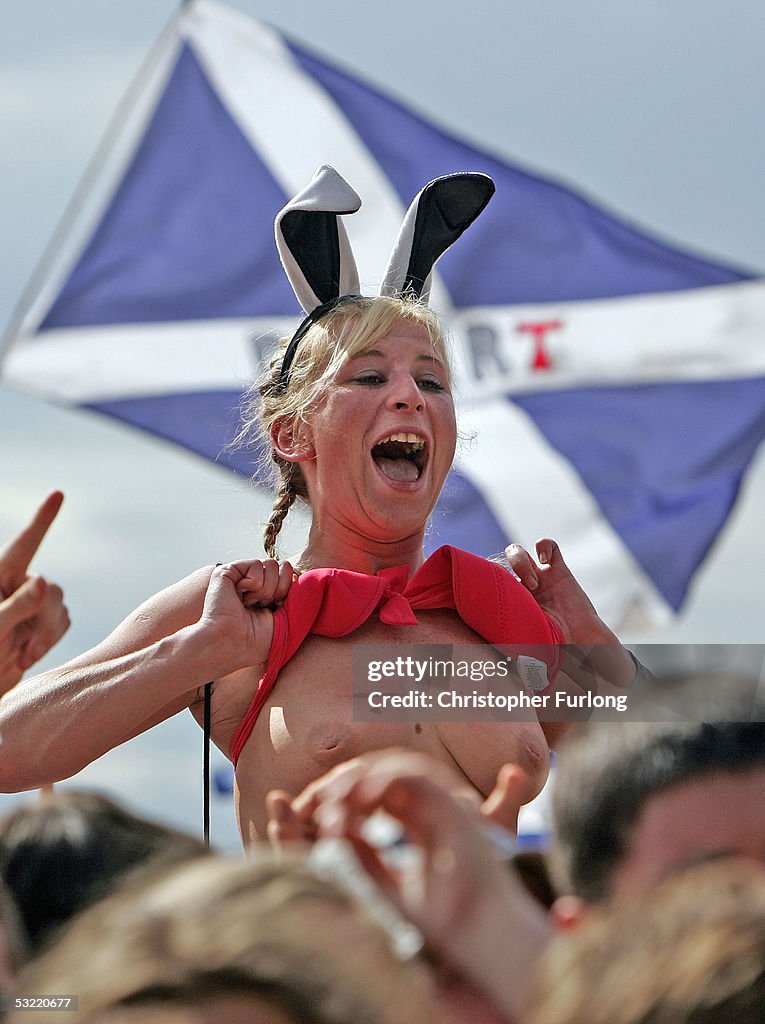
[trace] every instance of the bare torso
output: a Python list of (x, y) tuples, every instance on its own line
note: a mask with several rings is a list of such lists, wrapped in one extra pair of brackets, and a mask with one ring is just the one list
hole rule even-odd
[[(508, 762), (518, 763), (528, 773), (535, 793), (542, 787), (548, 771), (548, 748), (539, 723), (519, 715), (519, 720), (439, 723), (400, 722), (370, 723), (352, 721), (352, 660), (354, 643), (484, 643), (479, 636), (466, 626), (452, 610), (418, 612), (419, 626), (392, 627), (373, 618), (347, 638), (337, 640), (310, 635), (283, 670), (241, 753), (236, 773), (240, 830), (245, 843), (265, 835), (265, 795), (276, 788), (295, 794), (336, 764), (370, 750), (399, 746), (424, 752), (456, 769), (484, 795), (492, 790), (499, 767)], [(215, 683), (212, 705), (212, 734), (214, 742), (228, 755), (233, 736), (254, 697), (258, 682), (256, 670), (243, 670)], [(199, 718), (199, 706), (192, 708)]]

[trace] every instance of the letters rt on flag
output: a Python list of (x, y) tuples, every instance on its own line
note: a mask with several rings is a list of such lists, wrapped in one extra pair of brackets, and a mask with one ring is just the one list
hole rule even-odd
[(271, 234), (273, 214), (326, 162), (334, 165), (364, 198), (364, 208), (347, 225), (365, 285), (375, 288), (407, 203), (428, 179), (456, 170), (482, 170), (496, 179), (497, 195), (485, 214), (440, 265), (432, 300), (451, 328), (459, 367), (460, 418), (466, 441), (435, 515), (429, 544), (454, 543), (484, 555), (499, 551), (511, 538), (530, 546), (543, 533), (557, 538), (584, 586), (609, 622), (664, 622), (681, 607), (690, 582), (734, 504), (741, 480), (765, 431), (765, 283), (735, 269), (703, 261), (639, 233), (572, 192), (468, 146), (264, 26), (211, 0), (185, 4), (143, 76), (140, 94), (61, 258), (16, 329), (3, 367), (7, 384), (59, 402), (102, 411), (247, 474), (252, 454), (223, 449), (238, 426), (237, 402), (272, 336), (292, 330), (300, 314), (277, 260)]

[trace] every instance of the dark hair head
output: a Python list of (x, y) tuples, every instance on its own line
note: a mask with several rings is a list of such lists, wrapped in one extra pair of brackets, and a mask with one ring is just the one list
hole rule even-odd
[(557, 769), (553, 797), (554, 839), (553, 866), (560, 888), (593, 902), (607, 898), (613, 873), (628, 848), (631, 829), (648, 799), (659, 792), (707, 774), (744, 772), (765, 765), (765, 722), (721, 722), (717, 723), (665, 723), (593, 724), (579, 728), (564, 746)]
[(103, 795), (91, 792), (54, 790), (34, 803), (20, 807), (0, 822), (0, 876), (14, 896), (33, 952), (39, 952), (74, 915), (112, 891), (128, 871), (148, 862), (169, 862), (203, 854), (206, 849), (200, 840), (131, 814)]
[(15, 900), (5, 884), (0, 880), (0, 994), (5, 990), (8, 982), (13, 980), (29, 958), (28, 945), (25, 932)]

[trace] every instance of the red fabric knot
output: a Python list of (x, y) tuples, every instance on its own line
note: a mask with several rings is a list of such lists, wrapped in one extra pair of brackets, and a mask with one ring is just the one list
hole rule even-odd
[(385, 580), (386, 585), (381, 598), (379, 609), (379, 618), (383, 623), (391, 625), (417, 625), (418, 621), (409, 602), (401, 592), (405, 589), (409, 579), (409, 571), (407, 566), (396, 566), (381, 571), (376, 575)]
[(407, 599), (402, 594), (385, 589), (379, 611), (379, 620), (389, 625), (417, 625), (418, 621)]

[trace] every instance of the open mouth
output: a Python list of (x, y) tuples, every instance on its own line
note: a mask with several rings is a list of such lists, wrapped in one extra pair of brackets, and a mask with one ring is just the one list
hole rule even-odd
[(379, 442), (372, 449), (372, 457), (380, 470), (389, 479), (400, 482), (414, 482), (419, 479), (426, 460), (425, 440), (419, 434), (399, 432), (390, 435)]

